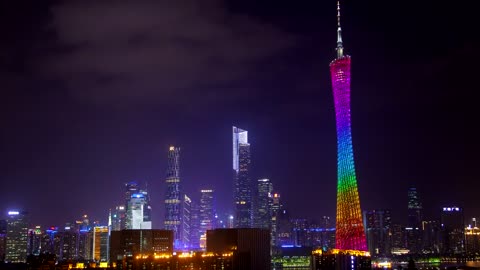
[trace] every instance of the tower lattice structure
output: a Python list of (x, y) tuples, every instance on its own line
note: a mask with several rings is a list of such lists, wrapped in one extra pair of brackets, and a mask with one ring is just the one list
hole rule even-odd
[(336, 248), (343, 250), (354, 250), (367, 251), (367, 247), (365, 233), (362, 218), (354, 161), (351, 130), (350, 98), (351, 62), (351, 57), (343, 54), (343, 46), (340, 23), (340, 5), (337, 1), (337, 18), (338, 22), (337, 35), (337, 58), (330, 63), (330, 69), (334, 99), (336, 117), (337, 137), (337, 164), (338, 168), (337, 197), (336, 232)]

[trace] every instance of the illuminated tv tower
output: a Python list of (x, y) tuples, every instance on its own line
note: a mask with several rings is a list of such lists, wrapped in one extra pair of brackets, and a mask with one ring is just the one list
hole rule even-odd
[(336, 59), (330, 63), (330, 69), (334, 99), (336, 117), (337, 137), (337, 164), (338, 168), (337, 197), (336, 232), (336, 249), (345, 250), (352, 250), (367, 251), (366, 239), (362, 220), (362, 216), (356, 178), (353, 153), (351, 130), (350, 99), (350, 79), (351, 57), (345, 54), (344, 56), (340, 22), (340, 4), (337, 0), (337, 45), (336, 49), (337, 55)]

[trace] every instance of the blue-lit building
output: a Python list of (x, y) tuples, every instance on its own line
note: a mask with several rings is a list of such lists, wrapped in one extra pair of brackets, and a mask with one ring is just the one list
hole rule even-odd
[(172, 230), (174, 233), (174, 246), (177, 248), (181, 248), (183, 246), (181, 242), (182, 240), (182, 228), (181, 223), (182, 219), (181, 204), (182, 196), (181, 198), (180, 181), (180, 147), (170, 146), (168, 153), (168, 164), (166, 174), (166, 181), (165, 207), (165, 211), (164, 228), (167, 230)]
[(5, 261), (9, 262), (18, 263), (26, 262), (27, 253), (28, 237), (28, 227), (29, 225), (27, 213), (22, 211), (9, 211), (8, 213), (6, 239), (6, 248)]
[(248, 228), (252, 227), (253, 220), (252, 219), (252, 186), (251, 179), (249, 174), (251, 161), (250, 154), (250, 145), (248, 142), (248, 131), (235, 127), (233, 127), (233, 161), (234, 183), (234, 204), (235, 224), (237, 228)]

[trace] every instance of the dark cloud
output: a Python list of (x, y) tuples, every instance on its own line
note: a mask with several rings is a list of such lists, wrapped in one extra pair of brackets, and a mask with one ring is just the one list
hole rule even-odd
[[(184, 102), (209, 103), (216, 100), (237, 99), (252, 93), (246, 90), (238, 92), (240, 84), (255, 75), (258, 66), (266, 60), (292, 45), (294, 38), (270, 25), (255, 20), (248, 16), (230, 13), (221, 1), (174, 0), (176, 1), (67, 1), (52, 8), (52, 26), (57, 36), (53, 52), (44, 55), (37, 63), (43, 78), (61, 80), (73, 95), (87, 101), (103, 104), (131, 105), (152, 102), (163, 104), (176, 104)], [(236, 88), (230, 87), (235, 82)]]

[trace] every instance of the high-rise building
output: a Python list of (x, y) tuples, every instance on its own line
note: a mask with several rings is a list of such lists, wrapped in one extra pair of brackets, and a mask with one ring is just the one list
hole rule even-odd
[(252, 186), (251, 179), (249, 174), (251, 161), (250, 156), (250, 145), (248, 142), (248, 131), (233, 126), (233, 161), (234, 183), (234, 195), (235, 223), (237, 228), (248, 228), (252, 227)]
[(185, 194), (184, 193), (182, 212), (182, 239), (181, 241), (183, 245), (183, 248), (189, 248), (191, 247), (190, 243), (191, 235), (191, 222), (192, 200)]
[(277, 238), (278, 228), (278, 217), (280, 213), (280, 208), (281, 210), (282, 206), (280, 199), (281, 197), (279, 193), (274, 192), (272, 197), (271, 214), (271, 243), (272, 247), (277, 246), (278, 244)]
[(127, 215), (126, 229), (152, 229), (152, 224), (151, 220), (149, 216), (145, 215), (146, 211), (150, 206), (148, 202), (149, 201), (147, 191), (143, 191), (140, 193), (136, 193), (132, 194), (130, 199), (128, 203), (127, 211)]
[(452, 207), (443, 207), (441, 214), (442, 236), (442, 252), (447, 255), (456, 254), (461, 254), (465, 252), (465, 230), (463, 208), (454, 206)]
[(0, 262), (2, 262), (5, 260), (6, 244), (7, 223), (7, 221), (5, 220), (0, 220)]
[(366, 233), (367, 241), (369, 250), (372, 256), (380, 257), (384, 257), (390, 255), (390, 242), (391, 216), (389, 210), (372, 210), (370, 211), (364, 211), (364, 218)]
[(126, 215), (128, 214), (129, 208), (128, 210), (130, 199), (131, 201), (132, 194), (138, 194), (140, 190), (139, 186), (137, 182), (132, 181), (125, 184), (125, 191), (124, 195), (125, 209), (125, 215), (126, 217), (121, 221), (121, 229), (125, 229), (126, 227), (130, 225), (127, 225), (130, 221)]
[(273, 204), (273, 185), (269, 179), (259, 179), (257, 182), (257, 188), (255, 204), (254, 215), (254, 227), (260, 228), (271, 229), (272, 215), (272, 211), (271, 207)]
[(426, 253), (435, 254), (439, 254), (440, 252), (441, 238), (441, 227), (438, 220), (432, 220), (430, 221), (422, 221), (422, 252)]
[(6, 248), (5, 261), (16, 263), (26, 262), (27, 253), (28, 235), (28, 217), (26, 212), (20, 211), (9, 211), (8, 214), (7, 224), (6, 243)]
[(422, 205), (416, 188), (412, 187), (408, 189), (408, 222), (407, 227), (419, 227), (421, 226), (422, 218)]
[(194, 250), (199, 249), (200, 247), (200, 239), (201, 235), (200, 222), (200, 208), (198, 202), (192, 201), (191, 206), (191, 210), (190, 215), (191, 213), (190, 226), (190, 248)]
[(64, 228), (64, 230), (60, 232), (61, 244), (61, 257), (56, 259), (61, 260), (73, 260), (77, 259), (77, 254), (78, 246), (77, 248), (78, 238), (78, 231), (74, 224), (67, 223)]
[(475, 223), (472, 227), (472, 224), (465, 228), (465, 245), (467, 254), (475, 256), (478, 256), (480, 253), (480, 230)]
[(168, 163), (166, 175), (166, 184), (165, 209), (165, 213), (164, 228), (167, 230), (172, 230), (174, 233), (174, 243), (175, 247), (181, 247), (181, 204), (180, 175), (180, 147), (170, 146), (168, 153)]
[(61, 256), (61, 234), (60, 236), (58, 227), (51, 226), (45, 230), (42, 236), (41, 245), (41, 253), (46, 253), (53, 254), (58, 258), (62, 257)]
[(109, 231), (108, 226), (95, 226), (93, 229), (93, 242), (92, 255), (93, 259), (97, 262), (108, 262), (109, 260)]
[(35, 226), (35, 228), (33, 229), (29, 229), (28, 233), (28, 237), (27, 254), (29, 255), (31, 254), (37, 256), (41, 253), (41, 245), (43, 234), (41, 228), (41, 226)]
[(337, 58), (330, 63), (330, 71), (331, 75), (334, 99), (336, 117), (337, 137), (337, 160), (338, 164), (337, 201), (336, 230), (336, 248), (344, 250), (358, 250), (367, 251), (366, 239), (363, 224), (354, 163), (353, 149), (352, 144), (350, 106), (350, 81), (351, 57), (343, 54), (343, 43), (341, 34), (340, 17), (340, 4), (337, 2)]
[(244, 270), (259, 269), (266, 270), (271, 269), (270, 247), (270, 233), (267, 229), (251, 228), (244, 228), (240, 229), (217, 229), (207, 231), (207, 252), (212, 252), (218, 254), (233, 252), (234, 260), (236, 265), (234, 269)]
[(114, 210), (110, 212), (110, 216), (109, 219), (111, 222), (110, 226), (112, 231), (118, 231), (124, 229), (125, 229), (126, 211), (125, 206), (123, 205), (118, 205), (120, 206), (116, 206)]
[(205, 249), (206, 241), (206, 231), (214, 229), (214, 214), (215, 216), (214, 207), (214, 199), (213, 190), (209, 189), (201, 190), (200, 205), (199, 213), (200, 223), (200, 247)]

